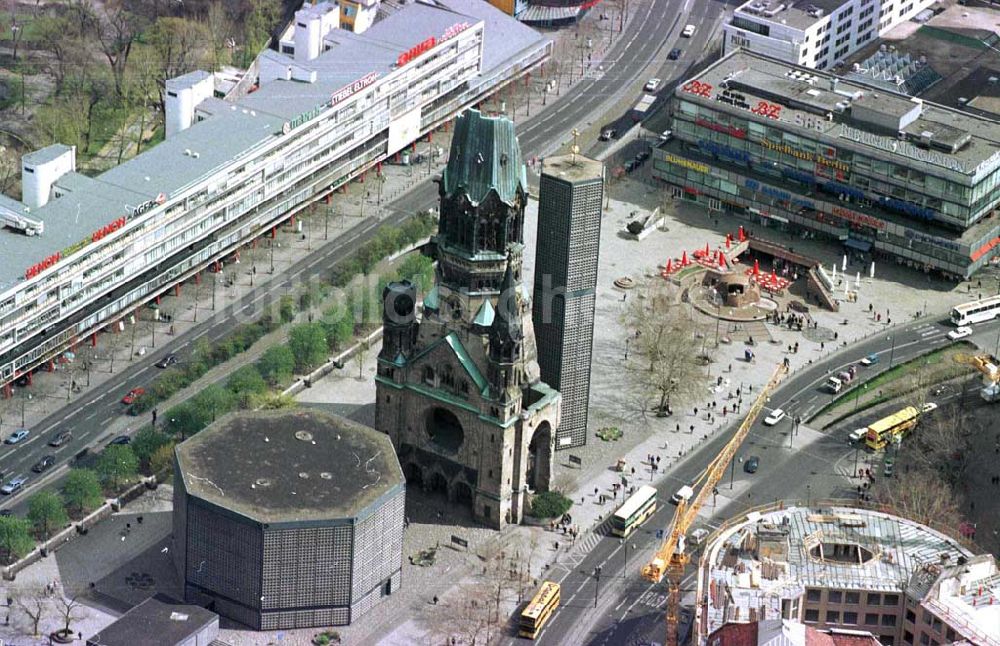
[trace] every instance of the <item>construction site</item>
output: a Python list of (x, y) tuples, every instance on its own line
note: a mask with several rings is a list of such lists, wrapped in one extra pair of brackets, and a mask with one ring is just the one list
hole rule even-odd
[(726, 522), (707, 542), (699, 566), (696, 644), (729, 625), (781, 619), (797, 621), (814, 628), (858, 631), (874, 635), (883, 645), (908, 644), (966, 644), (980, 646), (1000, 646), (1000, 578), (994, 558), (990, 554), (975, 555), (956, 540), (929, 526), (876, 510), (850, 506), (825, 506), (820, 502), (812, 506), (776, 507), (754, 511)]

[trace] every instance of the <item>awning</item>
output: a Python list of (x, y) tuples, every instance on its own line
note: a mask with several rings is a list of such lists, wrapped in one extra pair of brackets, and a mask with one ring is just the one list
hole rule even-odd
[(845, 246), (862, 252), (866, 252), (870, 251), (872, 247), (872, 243), (868, 241), (858, 240), (852, 238), (848, 238), (843, 243)]
[(529, 6), (525, 11), (518, 15), (518, 20), (524, 23), (531, 24), (535, 24), (540, 23), (544, 24), (575, 20), (579, 15), (581, 11), (580, 6), (561, 7), (541, 6)]

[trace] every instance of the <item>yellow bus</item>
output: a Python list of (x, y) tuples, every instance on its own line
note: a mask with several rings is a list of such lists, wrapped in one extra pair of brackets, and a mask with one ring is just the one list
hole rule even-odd
[(620, 506), (613, 516), (611, 522), (612, 534), (621, 537), (626, 537), (636, 528), (656, 512), (657, 491), (653, 486), (643, 485)]
[(895, 413), (877, 421), (868, 426), (866, 438), (866, 445), (873, 450), (881, 450), (897, 436), (902, 437), (916, 425), (920, 412), (916, 407), (908, 406)]
[(519, 636), (531, 639), (535, 639), (559, 604), (560, 598), (560, 584), (546, 580), (541, 586), (538, 592), (531, 600), (520, 615), (519, 628)]

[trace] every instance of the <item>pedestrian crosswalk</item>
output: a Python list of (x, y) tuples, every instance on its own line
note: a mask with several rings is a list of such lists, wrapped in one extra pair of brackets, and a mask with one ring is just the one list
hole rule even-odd
[(934, 337), (939, 337), (944, 336), (947, 332), (939, 324), (932, 322), (925, 322), (915, 327), (913, 331), (917, 332), (922, 339), (928, 339)]
[(578, 538), (572, 545), (566, 554), (559, 558), (556, 564), (552, 565), (554, 569), (562, 569), (570, 571), (580, 566), (586, 557), (610, 531), (610, 519), (606, 519), (599, 525)]

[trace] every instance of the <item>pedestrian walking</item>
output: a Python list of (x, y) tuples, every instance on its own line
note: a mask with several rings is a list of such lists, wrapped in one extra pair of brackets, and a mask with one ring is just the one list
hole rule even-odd
[(432, 600), (434, 605), (437, 605), (439, 600), (437, 596), (435, 595)]
[(158, 412), (156, 408), (152, 408), (152, 421), (154, 426), (157, 420), (157, 416)]

